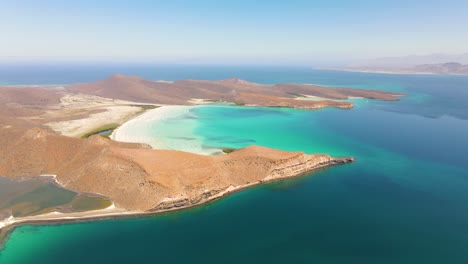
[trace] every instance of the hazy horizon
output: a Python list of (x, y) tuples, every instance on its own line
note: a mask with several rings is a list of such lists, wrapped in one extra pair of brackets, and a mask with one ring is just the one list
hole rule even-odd
[(127, 64), (144, 65), (194, 65), (217, 66), (281, 66), (314, 67), (318, 68), (325, 67), (361, 67), (359, 66), (377, 67), (381, 66), (388, 67), (402, 67), (426, 64), (438, 64), (442, 63), (455, 62), (463, 64), (468, 64), (468, 53), (458, 54), (445, 54), (436, 53), (424, 55), (411, 55), (395, 57), (381, 57), (366, 59), (344, 60), (323, 60), (312, 59), (305, 61), (283, 60), (271, 60), (266, 59), (253, 61), (239, 59), (233, 60), (227, 60), (220, 59), (208, 60), (200, 58), (183, 58), (179, 59), (173, 58), (141, 58), (143, 59), (133, 58), (105, 57), (71, 57), (67, 58), (59, 57), (0, 57), (0, 64), (36, 65), (47, 64), (78, 65), (82, 64), (111, 65), (123, 65)]
[(468, 2), (455, 0), (446, 2), (426, 1), (352, 1), (294, 1), (286, 3), (279, 1), (238, 1), (229, 3), (206, 0), (202, 1), (143, 1), (128, 3), (121, 1), (83, 1), (72, 3), (51, 0), (38, 2), (37, 1), (5, 1), (0, 10), (0, 28), (6, 38), (0, 42), (0, 59), (4, 61), (28, 61), (125, 62), (191, 64), (250, 64), (327, 66), (332, 65), (344, 65), (376, 58), (436, 54), (463, 54), (468, 52), (468, 35), (464, 34), (468, 19), (464, 13), (468, 8)]

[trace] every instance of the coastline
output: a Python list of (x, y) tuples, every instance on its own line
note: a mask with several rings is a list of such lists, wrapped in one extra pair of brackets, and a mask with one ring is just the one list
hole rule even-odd
[[(99, 129), (105, 126), (116, 126), (122, 124), (146, 111), (149, 105), (156, 107), (156, 104), (147, 104), (136, 102), (121, 100), (116, 100), (92, 95), (80, 94), (67, 94), (60, 98), (60, 102), (54, 106), (55, 110), (46, 112), (40, 118), (53, 119), (59, 119), (56, 121), (48, 122), (44, 125), (63, 135), (73, 137), (87, 137), (89, 133)], [(79, 118), (68, 118), (76, 114)], [(83, 114), (80, 117), (79, 113)]]
[[(196, 196), (188, 197), (186, 192), (175, 193), (171, 196), (163, 196), (161, 200), (156, 200), (158, 204), (152, 209), (145, 208), (141, 211), (134, 211), (115, 207), (114, 203), (120, 204), (110, 198), (113, 204), (109, 207), (104, 209), (81, 212), (62, 213), (56, 212), (35, 216), (16, 218), (10, 218), (0, 221), (0, 250), (9, 235), (16, 227), (27, 224), (55, 224), (82, 221), (90, 221), (102, 219), (110, 219), (130, 217), (142, 217), (187, 209), (204, 205), (222, 198), (239, 191), (265, 184), (290, 178), (303, 176), (330, 166), (354, 162), (353, 158), (336, 159), (326, 155), (306, 155), (297, 153), (294, 157), (283, 158), (273, 155), (275, 162), (261, 177), (251, 181), (233, 183), (228, 181), (226, 185), (210, 187), (197, 193)], [(209, 101), (208, 99), (194, 99), (188, 102), (196, 105), (173, 105), (141, 103), (80, 93), (67, 94), (60, 98), (60, 103), (51, 107), (42, 117), (53, 119), (60, 115), (72, 114), (81, 117), (51, 122), (59, 126), (55, 129), (50, 126), (50, 122), (45, 124), (57, 132), (67, 136), (80, 136), (84, 133), (77, 134), (69, 124), (79, 125), (86, 133), (92, 130), (91, 126), (104, 126), (112, 120), (118, 119), (118, 126), (109, 137), (114, 141), (149, 144), (154, 149), (166, 149), (190, 152), (205, 155), (213, 155), (213, 152), (205, 152), (182, 149), (178, 147), (170, 148), (161, 147), (158, 143), (162, 141), (158, 135), (151, 134), (146, 138), (130, 139), (124, 130), (140, 122), (146, 123), (164, 121), (176, 117), (185, 116), (180, 120), (196, 120), (190, 114), (190, 110)], [(296, 108), (289, 105), (276, 105), (276, 100), (273, 105), (241, 104), (251, 107), (275, 107)], [(337, 101), (332, 99), (310, 95), (306, 97), (320, 101)], [(227, 167), (232, 165), (231, 157), (239, 157), (234, 154), (226, 159), (222, 164)], [(325, 104), (315, 108), (297, 107), (303, 109), (318, 109), (330, 106)], [(95, 137), (92, 141), (99, 145), (104, 145), (110, 142), (100, 144), (99, 137)], [(147, 138), (156, 140), (156, 145), (145, 142)], [(146, 109), (145, 105), (161, 106), (155, 109)], [(73, 135), (68, 135), (62, 132), (67, 130), (68, 124), (68, 130), (76, 133)], [(201, 151), (203, 145), (200, 141), (196, 143)], [(52, 111), (60, 111), (58, 116), (53, 115)], [(254, 150), (251, 155), (258, 156), (258, 152)], [(351, 97), (347, 95), (349, 100), (363, 97)], [(184, 127), (185, 132), (194, 128)], [(62, 185), (54, 178), (58, 185)], [(190, 140), (197, 141), (196, 137)], [(90, 107), (94, 112), (88, 111)], [(218, 153), (223, 153), (221, 148)], [(177, 136), (175, 133), (169, 136)], [(247, 164), (259, 164), (255, 162)], [(311, 156), (322, 156), (317, 158)], [(117, 114), (126, 112), (126, 114)]]
[[(255, 72), (247, 68), (240, 73), (274, 83), (281, 78), (288, 80), (298, 80), (312, 84), (322, 82), (334, 87), (340, 86), (361, 89), (377, 89), (407, 93), (408, 97), (398, 102), (366, 101), (349, 111), (327, 108), (315, 111), (301, 109), (271, 108), (250, 111), (250, 107), (221, 108), (204, 106), (192, 113), (199, 118), (210, 117), (214, 119), (199, 120), (200, 128), (196, 131), (199, 136), (217, 135), (226, 137), (220, 140), (204, 140), (215, 145), (235, 148), (248, 144), (260, 144), (272, 148), (310, 153), (325, 153), (336, 157), (351, 155), (357, 158), (356, 163), (319, 169), (308, 175), (259, 184), (192, 207), (140, 215), (136, 214), (98, 217), (87, 219), (71, 219), (13, 224), (2, 229), (0, 240), (0, 263), (59, 262), (104, 262), (108, 261), (139, 262), (157, 259), (161, 262), (215, 262), (226, 259), (240, 262), (255, 259), (281, 263), (294, 259), (324, 261), (377, 262), (380, 257), (387, 261), (416, 262), (421, 258), (434, 263), (450, 260), (463, 263), (467, 256), (463, 249), (468, 243), (464, 236), (468, 215), (464, 213), (468, 199), (464, 194), (468, 184), (465, 180), (464, 147), (468, 145), (460, 128), (468, 127), (468, 120), (464, 120), (464, 110), (468, 108), (463, 102), (464, 77), (428, 75), (399, 75), (321, 71), (312, 74), (306, 69), (278, 69), (278, 75), (262, 73), (270, 70), (258, 67), (263, 71)], [(208, 67), (196, 75), (218, 77), (231, 69), (223, 69), (219, 73)], [(97, 136), (87, 140), (74, 140), (109, 144), (114, 142)], [(16, 129), (15, 124), (6, 122), (0, 125), (0, 132)], [(59, 181), (67, 184), (69, 177), (61, 177), (62, 172), (45, 170), (44, 173), (57, 173)], [(63, 152), (75, 147), (67, 139), (63, 139)], [(390, 131), (403, 122), (406, 126), (387, 135), (378, 131)], [(89, 150), (88, 158), (102, 162), (93, 155), (99, 148)], [(234, 139), (251, 139), (252, 143), (238, 141), (228, 142), (230, 136)], [(127, 178), (113, 171), (107, 178)], [(121, 159), (108, 164), (110, 168), (121, 166)], [(13, 142), (6, 133), (1, 133), (4, 141)], [(107, 185), (96, 181), (89, 181), (90, 185)], [(163, 152), (155, 152), (155, 156), (168, 156)], [(56, 138), (49, 138), (50, 145), (54, 146)], [(158, 197), (151, 202), (156, 205), (162, 199)], [(433, 138), (434, 144), (428, 144), (426, 138)], [(68, 210), (53, 209), (49, 211), (72, 212)], [(176, 175), (179, 162), (173, 166)], [(182, 188), (172, 194), (184, 193)], [(121, 185), (125, 193), (129, 186)], [(130, 157), (138, 152), (128, 151)], [(135, 199), (132, 192), (127, 199)], [(43, 157), (54, 157), (44, 152)], [(98, 208), (109, 207), (109, 202)], [(133, 145), (118, 144), (124, 148)], [(252, 126), (259, 130), (244, 129)], [(249, 119), (244, 123), (242, 115)], [(149, 161), (153, 154), (147, 153)], [(156, 178), (161, 175), (151, 173)], [(94, 174), (99, 178), (104, 174)]]
[(401, 71), (381, 70), (374, 70), (356, 69), (336, 68), (315, 68), (313, 69), (320, 70), (340, 71), (349, 72), (370, 73), (386, 74), (403, 75), (459, 75), (464, 76), (468, 75), (468, 74), (456, 73), (443, 73), (425, 72), (421, 72)]
[[(141, 143), (149, 145), (154, 149), (172, 150), (176, 150), (203, 155), (215, 155), (222, 154), (222, 149), (204, 147), (202, 139), (197, 137), (193, 132), (196, 126), (196, 119), (190, 116), (190, 111), (200, 105), (185, 106), (187, 105), (165, 105), (157, 108), (149, 110), (129, 120), (114, 130), (110, 136), (110, 139), (120, 142), (133, 143)], [(180, 129), (175, 131), (173, 130), (167, 131), (158, 128), (158, 123), (173, 120), (178, 118), (178, 122), (182, 125)]]
[(181, 110), (186, 109), (191, 106), (182, 106), (174, 105), (169, 106), (161, 106), (155, 109), (152, 109), (144, 112), (129, 119), (124, 123), (118, 127), (114, 129), (111, 135), (109, 136), (111, 140), (132, 143), (144, 143), (140, 141), (126, 141), (131, 140), (127, 134), (123, 130), (136, 123), (144, 123), (163, 120), (171, 117), (180, 113)]
[(293, 174), (280, 177), (267, 177), (263, 180), (256, 182), (235, 186), (231, 185), (226, 189), (196, 203), (155, 210), (143, 211), (131, 211), (115, 207), (114, 203), (108, 208), (83, 212), (65, 213), (52, 212), (47, 214), (34, 216), (24, 217), (13, 219), (9, 218), (0, 222), (0, 252), (4, 247), (6, 242), (10, 234), (18, 227), (25, 225), (49, 225), (79, 222), (87, 222), (101, 220), (135, 218), (146, 217), (179, 211), (203, 206), (216, 201), (243, 190), (271, 183), (294, 178), (307, 176), (320, 170), (336, 165), (342, 165), (354, 162), (354, 158), (350, 157), (340, 158), (332, 159), (327, 162), (317, 164), (311, 168), (298, 174)]

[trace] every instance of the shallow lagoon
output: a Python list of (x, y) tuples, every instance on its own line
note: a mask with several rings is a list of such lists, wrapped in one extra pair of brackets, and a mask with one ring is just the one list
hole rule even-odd
[(1, 211), (0, 220), (9, 216), (18, 217), (23, 217), (44, 214), (57, 211), (62, 212), (81, 211), (101, 209), (108, 207), (113, 204), (109, 200), (102, 197), (80, 194), (63, 188), (54, 182), (53, 177), (44, 176), (37, 178), (18, 178), (20, 179), (0, 177), (0, 213)]
[[(46, 263), (59, 263), (66, 259), (68, 263), (80, 263), (85, 259), (104, 262), (155, 262), (256, 263), (260, 262), (281, 263), (467, 263), (468, 233), (468, 141), (466, 137), (468, 130), (468, 76), (395, 75), (333, 72), (329, 71), (280, 70), (274, 75), (271, 69), (220, 69), (211, 72), (201, 71), (199, 78), (209, 76), (213, 79), (236, 72), (236, 76), (253, 81), (274, 82), (291, 81), (335, 85), (383, 88), (407, 92), (411, 95), (399, 102), (362, 102), (353, 110), (326, 109), (311, 111), (265, 108), (259, 109), (237, 107), (215, 106), (196, 108), (192, 114), (196, 117), (196, 127), (189, 132), (209, 147), (241, 147), (252, 143), (291, 151), (322, 152), (338, 156), (356, 156), (357, 163), (322, 170), (309, 176), (274, 183), (246, 190), (205, 206), (180, 212), (139, 219), (110, 220), (50, 226), (21, 226), (13, 232), (0, 255), (0, 263), (27, 263), (38, 259)], [(189, 69), (181, 69), (181, 73), (197, 78)]]

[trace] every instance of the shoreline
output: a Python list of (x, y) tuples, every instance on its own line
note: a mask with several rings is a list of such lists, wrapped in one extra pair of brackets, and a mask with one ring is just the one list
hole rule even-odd
[(415, 72), (401, 71), (381, 70), (370, 70), (360, 69), (356, 69), (328, 68), (315, 68), (313, 69), (319, 70), (340, 71), (349, 72), (370, 73), (386, 74), (403, 75), (448, 75), (463, 76), (467, 76), (468, 74), (456, 73), (443, 73), (423, 72)]
[[(242, 185), (236, 186), (230, 185), (227, 189), (194, 204), (175, 206), (168, 208), (145, 211), (131, 211), (115, 207), (114, 202), (110, 207), (103, 209), (82, 212), (68, 213), (61, 213), (53, 212), (43, 215), (23, 217), (16, 221), (0, 221), (0, 252), (4, 247), (11, 233), (17, 228), (24, 225), (54, 225), (81, 222), (88, 222), (104, 220), (139, 218), (154, 216), (191, 209), (207, 205), (227, 197), (232, 194), (248, 189), (285, 180), (309, 176), (318, 171), (323, 170), (335, 165), (342, 165), (354, 162), (354, 158), (350, 157), (344, 158), (334, 158), (327, 162), (318, 164), (308, 170), (296, 175), (289, 175), (277, 178), (271, 177), (267, 179)], [(93, 215), (94, 212), (98, 214)]]
[(123, 142), (134, 143), (145, 143), (143, 142), (125, 141), (127, 135), (121, 131), (134, 123), (143, 121), (144, 122), (161, 120), (165, 120), (169, 115), (168, 115), (171, 111), (178, 110), (191, 107), (192, 106), (174, 105), (169, 106), (165, 105), (154, 109), (150, 109), (132, 117), (131, 117), (121, 125), (114, 129), (110, 136), (109, 136), (111, 140)]
[[(164, 130), (159, 130), (156, 134), (152, 133), (151, 126), (159, 122), (163, 122), (169, 120), (182, 117), (186, 115), (190, 115), (190, 110), (204, 105), (165, 105), (145, 112), (129, 120), (116, 128), (109, 137), (112, 141), (131, 143), (141, 143), (149, 145), (152, 149), (167, 150), (177, 150), (202, 155), (215, 155), (222, 154), (222, 149), (218, 148), (208, 148), (204, 147), (203, 141), (193, 133), (196, 125), (189, 120), (183, 120), (186, 126), (182, 131), (187, 132), (180, 135), (173, 134), (170, 139)], [(137, 130), (136, 135), (128, 132), (132, 129)]]
[[(45, 112), (42, 116), (52, 119), (72, 114), (77, 115), (83, 111), (87, 116), (80, 118), (54, 121), (44, 124), (56, 132), (66, 136), (64, 132), (74, 132), (78, 134), (74, 129), (75, 125), (86, 126), (83, 133), (90, 134), (90, 121), (94, 126), (107, 124), (111, 119), (118, 119), (115, 130), (109, 135), (110, 139), (114, 141), (149, 144), (153, 149), (168, 149), (189, 152), (204, 155), (213, 155), (213, 152), (208, 153), (180, 148), (177, 141), (171, 141), (171, 137), (183, 143), (182, 146), (189, 148), (195, 144), (201, 145), (196, 149), (204, 150), (203, 141), (196, 137), (177, 137), (176, 131), (182, 130), (186, 133), (195, 118), (190, 114), (190, 110), (213, 100), (203, 99), (193, 99), (187, 102), (196, 105), (180, 105), (150, 104), (154, 106), (160, 106), (155, 109), (146, 108), (150, 103), (141, 103), (86, 94), (78, 92), (60, 97), (60, 103), (55, 108)], [(270, 159), (281, 161), (264, 172), (261, 177), (254, 180), (235, 183), (228, 182), (221, 186), (212, 186), (202, 190), (194, 196), (185, 191), (162, 195), (155, 201), (151, 200), (146, 207), (121, 207), (119, 201), (108, 196), (113, 206), (103, 209), (80, 212), (56, 212), (40, 215), (15, 218), (8, 218), (0, 221), (0, 250), (7, 239), (9, 234), (18, 226), (30, 224), (58, 224), (62, 223), (133, 217), (144, 217), (188, 209), (204, 205), (245, 189), (256, 187), (264, 184), (307, 175), (319, 170), (330, 166), (352, 162), (353, 158), (341, 159), (333, 158), (327, 155), (322, 160), (306, 159), (293, 160), (298, 156), (286, 158), (290, 160), (284, 162), (285, 167), (281, 167), (283, 160), (274, 156)], [(158, 123), (170, 119), (187, 121), (187, 123), (182, 123), (181, 127), (172, 128), (161, 135), (152, 135), (146, 138), (160, 140), (172, 148), (166, 148), (148, 142), (141, 137), (129, 140), (124, 130), (138, 123), (142, 127), (131, 128), (140, 131), (144, 131), (145, 126), (144, 122)], [(277, 108), (294, 108), (304, 110), (314, 110), (326, 107), (340, 107), (332, 105), (320, 105), (315, 108), (299, 107), (288, 105), (283, 105), (275, 101), (271, 104), (263, 105), (235, 102), (231, 104), (252, 107)], [(55, 116), (53, 110), (59, 111), (60, 109), (73, 110), (73, 112), (58, 112)], [(51, 126), (52, 122), (58, 125), (58, 130)], [(53, 178), (56, 184), (61, 185), (54, 176)], [(229, 160), (224, 166), (232, 166)], [(323, 101), (331, 101), (331, 99), (320, 98)], [(217, 148), (220, 154), (223, 153), (221, 148)], [(115, 202), (120, 208), (114, 207)], [(126, 113), (130, 108), (132, 113)], [(311, 98), (318, 98), (313, 96), (307, 96)]]
[[(88, 138), (94, 135), (100, 135), (106, 138), (111, 139), (111, 136), (114, 132), (116, 130), (123, 125), (128, 122), (142, 115), (151, 110), (153, 110), (162, 107), (158, 105), (129, 105), (132, 107), (137, 107), (141, 109), (137, 112), (133, 114), (131, 114), (122, 119), (117, 123), (102, 123), (102, 125), (101, 126), (91, 130), (82, 135), (81, 134), (81, 138)], [(103, 132), (109, 132), (108, 134), (102, 135)]]

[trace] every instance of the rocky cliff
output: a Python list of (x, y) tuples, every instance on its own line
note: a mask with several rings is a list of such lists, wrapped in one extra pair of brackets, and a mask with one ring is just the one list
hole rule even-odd
[(58, 182), (69, 189), (90, 193), (99, 193), (112, 199), (118, 207), (133, 211), (158, 211), (197, 205), (243, 188), (269, 181), (301, 175), (326, 166), (350, 162), (353, 159), (336, 159), (326, 155), (309, 155), (298, 152), (288, 152), (253, 146), (220, 156), (205, 156), (177, 151), (147, 149), (146, 146), (114, 142), (97, 136), (86, 139), (68, 138), (43, 129), (33, 128), (25, 131), (21, 134), (8, 128), (0, 129), (0, 137), (7, 139), (0, 150), (0, 175), (12, 177), (31, 176), (46, 174), (55, 174)]

